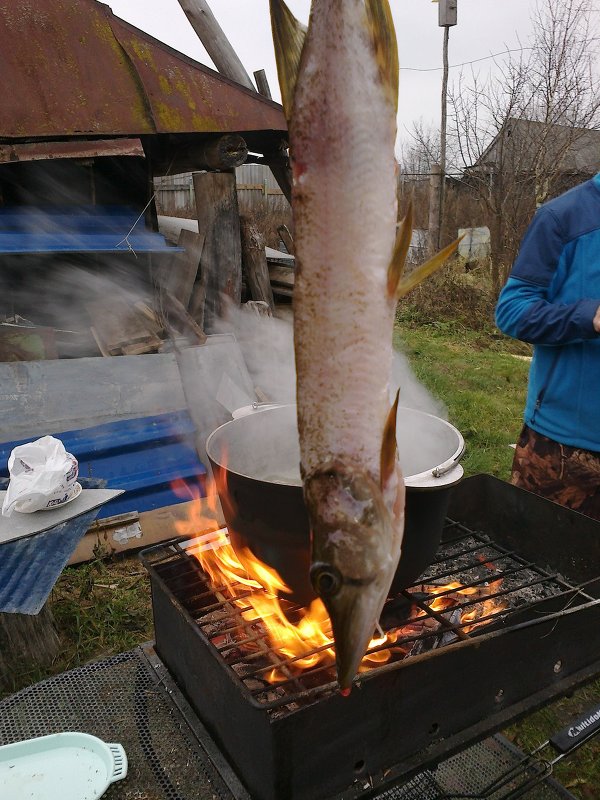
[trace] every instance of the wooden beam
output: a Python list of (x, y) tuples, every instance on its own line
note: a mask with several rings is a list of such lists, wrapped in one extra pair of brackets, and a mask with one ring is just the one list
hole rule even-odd
[(203, 314), (200, 313), (196, 297), (192, 298), (190, 310), (196, 321), (204, 330), (210, 332), (215, 322), (222, 315), (224, 295), (229, 297), (238, 307), (241, 301), (241, 286), (242, 282), (240, 225), (235, 174), (227, 172), (221, 173), (194, 173), (193, 178), (198, 224), (198, 230), (205, 232), (205, 241), (201, 260), (201, 272), (204, 276), (206, 291)]
[(180, 5), (197, 35), (220, 73), (234, 81), (254, 91), (254, 86), (242, 63), (213, 14), (206, 0), (179, 0)]
[(204, 144), (199, 155), (199, 164), (197, 169), (220, 170), (227, 170), (236, 168), (244, 164), (248, 156), (248, 147), (244, 138), (238, 134), (226, 134), (218, 138)]
[(251, 218), (242, 216), (241, 221), (242, 262), (251, 296), (253, 300), (266, 302), (273, 313), (274, 311), (274, 300), (270, 280), (265, 250), (265, 240)]
[(265, 70), (261, 69), (253, 72), (254, 76), (259, 93), (269, 99), (272, 99), (272, 96), (269, 85)]

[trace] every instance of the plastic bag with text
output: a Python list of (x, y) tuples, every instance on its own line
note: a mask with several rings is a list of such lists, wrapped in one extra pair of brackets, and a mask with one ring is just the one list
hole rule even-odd
[(35, 441), (21, 445), (13, 449), (8, 461), (10, 480), (2, 508), (2, 515), (11, 516), (14, 511), (28, 513), (40, 510), (54, 508), (68, 502), (80, 491), (80, 486), (77, 482), (78, 472), (78, 463), (75, 457), (66, 451), (62, 442), (51, 436), (45, 436)]

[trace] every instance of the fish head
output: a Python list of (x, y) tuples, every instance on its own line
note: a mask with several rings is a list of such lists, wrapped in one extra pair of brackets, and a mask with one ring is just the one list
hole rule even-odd
[(383, 606), (396, 565), (393, 555), (393, 522), (379, 486), (372, 476), (357, 466), (333, 462), (305, 478), (305, 498), (311, 526), (312, 560), (310, 575), (314, 589), (324, 603), (331, 621), (335, 640), (338, 681), (342, 689), (349, 689), (373, 634)]

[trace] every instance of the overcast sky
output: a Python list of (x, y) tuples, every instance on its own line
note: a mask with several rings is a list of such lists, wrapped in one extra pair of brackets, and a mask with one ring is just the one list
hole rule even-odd
[[(438, 5), (430, 0), (390, 0), (398, 37), (401, 69), (399, 127), (400, 135), (419, 120), (438, 126), (440, 118), (441, 73), (443, 29), (438, 27)], [(474, 66), (483, 75), (494, 69), (494, 60), (486, 57), (508, 49), (527, 45), (532, 29), (530, 17), (537, 0), (458, 0), (458, 25), (450, 30), (449, 64), (453, 65), (485, 58)], [(249, 74), (265, 68), (274, 98), (279, 99), (267, 0), (209, 0), (210, 6)], [(202, 63), (214, 66), (188, 22), (177, 0), (105, 0), (115, 14)], [(288, 0), (289, 7), (300, 20), (307, 22), (310, 4), (309, 0)], [(449, 77), (458, 76), (459, 69), (452, 69)], [(600, 10), (600, 0), (594, 0), (594, 5)]]

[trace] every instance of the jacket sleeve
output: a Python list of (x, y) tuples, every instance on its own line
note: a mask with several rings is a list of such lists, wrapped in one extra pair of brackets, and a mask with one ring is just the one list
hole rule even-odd
[(500, 295), (496, 309), (496, 325), (507, 335), (534, 344), (557, 345), (568, 344), (597, 337), (593, 324), (594, 315), (600, 304), (600, 299), (584, 298), (574, 303), (566, 304), (554, 303), (548, 300), (549, 289), (564, 248), (564, 242), (559, 221), (552, 211), (542, 207), (536, 214), (524, 238), (510, 277)]

